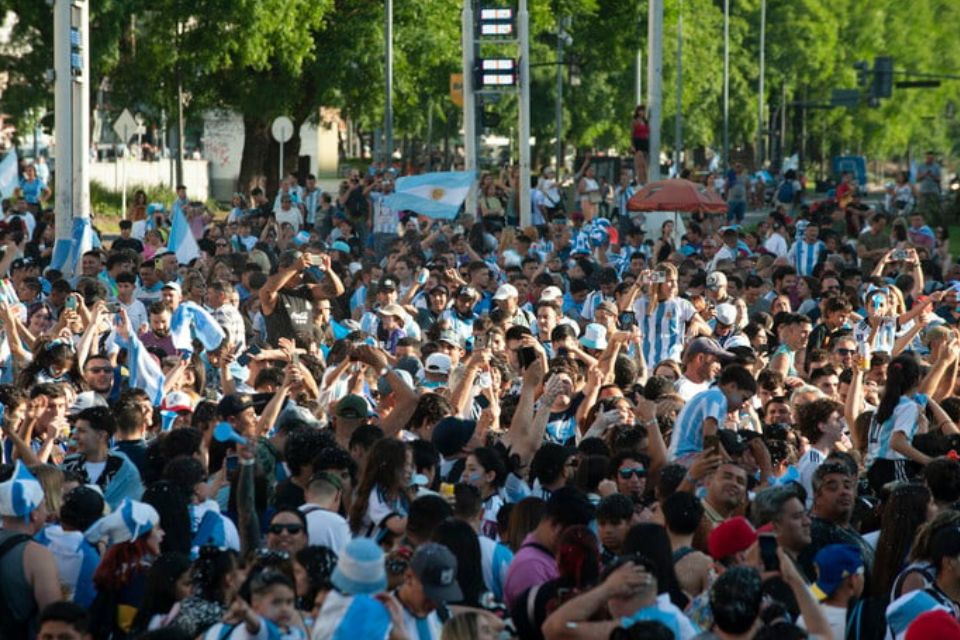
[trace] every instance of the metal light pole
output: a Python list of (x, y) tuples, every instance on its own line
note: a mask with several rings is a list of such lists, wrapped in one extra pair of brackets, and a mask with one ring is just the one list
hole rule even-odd
[[(474, 81), (475, 50), (474, 45), (474, 16), (472, 0), (463, 0), (462, 21), (463, 93), (463, 119), (465, 167), (466, 171), (476, 172), (477, 168), (476, 139), (476, 123)], [(469, 190), (465, 205), (465, 213), (474, 214), (477, 208), (477, 198), (476, 187)]]
[(724, 50), (723, 73), (723, 140), (722, 144), (723, 166), (725, 170), (729, 163), (728, 157), (729, 153), (729, 42), (729, 4), (730, 0), (724, 0)]
[[(90, 111), (89, 26), (89, 3), (66, 0), (56, 0), (54, 8), (55, 130), (57, 162), (55, 177), (56, 198), (55, 207), (55, 228), (57, 241), (71, 241), (72, 219), (90, 217), (89, 186)], [(73, 50), (72, 33), (74, 29), (79, 37), (78, 52), (80, 64), (77, 68), (72, 65)]]
[(663, 16), (663, 0), (649, 0), (648, 29), (648, 63), (647, 70), (648, 102), (647, 109), (650, 133), (649, 140), (648, 182), (653, 182), (660, 179), (660, 157), (662, 106), (662, 56)]
[(758, 170), (762, 167), (764, 160), (763, 130), (764, 128), (764, 95), (765, 73), (765, 40), (766, 18), (766, 0), (761, 0), (760, 44), (759, 47), (759, 72), (758, 95), (758, 126), (757, 131), (756, 154), (757, 161), (756, 164)]
[(558, 180), (564, 162), (562, 133), (563, 119), (562, 109), (563, 97), (564, 42), (568, 36), (566, 30), (570, 23), (568, 17), (558, 18), (557, 39), (556, 95), (555, 106), (556, 132), (556, 167)]
[(393, 105), (392, 101), (393, 83), (393, 0), (385, 0), (385, 143), (384, 156), (388, 167), (392, 164), (393, 148)]
[(674, 156), (674, 167), (677, 177), (679, 177), (681, 162), (681, 155), (683, 147), (682, 118), (683, 67), (682, 60), (683, 32), (683, 0), (679, 1), (677, 32), (677, 51), (676, 94), (675, 133)]
[(523, 228), (531, 225), (531, 206), (530, 191), (531, 187), (530, 112), (529, 34), (529, 16), (527, 6), (527, 0), (519, 0), (517, 21), (520, 46), (520, 92), (519, 115), (519, 170), (520, 192), (519, 197), (520, 213), (520, 223)]

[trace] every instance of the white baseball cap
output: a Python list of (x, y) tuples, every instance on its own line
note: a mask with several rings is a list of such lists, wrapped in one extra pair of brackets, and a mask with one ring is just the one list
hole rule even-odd
[(436, 352), (430, 355), (426, 360), (424, 367), (424, 372), (431, 374), (449, 375), (452, 366), (452, 362), (449, 356), (443, 353)]
[(514, 286), (506, 282), (497, 289), (493, 298), (495, 300), (504, 300), (512, 297), (519, 298), (519, 292)]

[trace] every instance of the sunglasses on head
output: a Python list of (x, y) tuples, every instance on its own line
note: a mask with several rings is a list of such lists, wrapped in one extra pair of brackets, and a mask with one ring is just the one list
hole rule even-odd
[(639, 478), (637, 479), (646, 477), (647, 473), (645, 467), (637, 467), (633, 468), (626, 468), (618, 470), (619, 476), (623, 479), (629, 479), (633, 475)]
[(293, 523), (289, 524), (272, 524), (269, 528), (268, 532), (275, 535), (279, 535), (285, 531), (291, 535), (300, 534), (303, 530), (303, 526), (300, 524)]

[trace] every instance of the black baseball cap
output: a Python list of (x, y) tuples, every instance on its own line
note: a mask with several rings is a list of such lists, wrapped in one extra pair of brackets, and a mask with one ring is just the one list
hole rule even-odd
[(230, 394), (223, 397), (218, 404), (218, 415), (223, 418), (227, 418), (235, 416), (241, 413), (248, 408), (254, 406), (254, 404), (249, 396), (244, 394)]

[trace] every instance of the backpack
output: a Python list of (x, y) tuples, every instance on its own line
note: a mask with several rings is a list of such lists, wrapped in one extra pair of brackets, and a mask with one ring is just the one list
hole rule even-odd
[(776, 199), (780, 202), (788, 203), (793, 201), (795, 193), (794, 185), (792, 180), (785, 180), (778, 189)]

